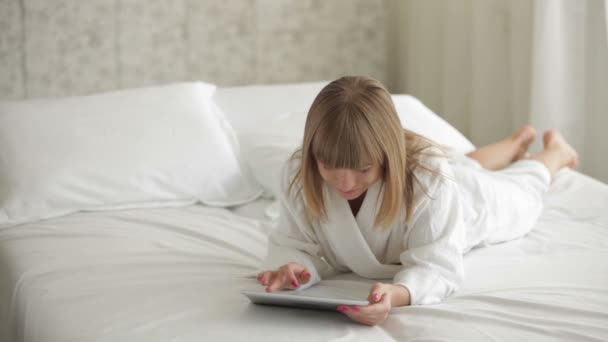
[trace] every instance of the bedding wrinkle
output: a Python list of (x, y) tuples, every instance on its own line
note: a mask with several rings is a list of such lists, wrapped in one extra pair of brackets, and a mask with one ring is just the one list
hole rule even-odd
[[(604, 327), (606, 319), (606, 313), (598, 313), (594, 324), (574, 322), (569, 318), (565, 318), (570, 314), (568, 306), (534, 306), (520, 307), (526, 301), (516, 301), (512, 303), (510, 299), (487, 295), (485, 296), (470, 296), (450, 298), (440, 306), (408, 308), (401, 311), (414, 319), (409, 329), (427, 325), (419, 321), (424, 320), (433, 321), (435, 327), (441, 327), (444, 322), (450, 324), (439, 333), (435, 330), (434, 335), (441, 336), (444, 331), (451, 336), (450, 340), (483, 340), (502, 341), (507, 336), (517, 337), (522, 340), (547, 341), (557, 340), (596, 341), (601, 340), (601, 336), (605, 336), (608, 328)], [(561, 319), (543, 318), (557, 308), (563, 314)], [(449, 325), (458, 326), (458, 329), (450, 330)], [(483, 336), (471, 335), (471, 330), (472, 330)], [(526, 310), (533, 307), (539, 310)], [(415, 335), (422, 335), (419, 331)], [(580, 313), (575, 312), (574, 316)], [(586, 311), (581, 311), (586, 315)]]
[[(589, 326), (584, 326), (568, 324), (568, 321), (556, 322), (549, 327), (545, 326), (537, 325), (537, 323), (546, 323), (546, 321), (537, 320), (529, 322), (532, 316), (524, 316), (520, 317), (510, 314), (505, 314), (505, 312), (499, 312), (476, 310), (468, 310), (463, 314), (463, 318), (467, 319), (479, 330), (490, 330), (492, 326), (511, 329), (511, 330), (518, 331), (529, 336), (538, 336), (538, 340), (549, 337), (549, 340), (559, 338), (559, 340), (576, 341), (606, 341), (600, 337), (607, 332), (600, 330), (595, 327), (591, 327), (597, 329), (598, 335), (588, 331)], [(560, 326), (559, 323), (565, 323)]]
[[(593, 287), (571, 286), (552, 286), (548, 287), (524, 287), (490, 291), (486, 294), (467, 294), (449, 299), (449, 305), (459, 305), (467, 303), (468, 309), (465, 315), (475, 315), (469, 318), (471, 322), (481, 322), (485, 319), (498, 325), (517, 326), (517, 331), (529, 329), (531, 333), (580, 340), (601, 340), (601, 336), (608, 334), (608, 328), (605, 324), (608, 320), (608, 301), (601, 298), (608, 298), (608, 289)], [(577, 316), (577, 320), (570, 319), (572, 315)]]
[[(257, 254), (232, 243), (221, 238), (222, 234), (205, 234), (203, 233), (180, 228), (174, 225), (155, 223), (159, 227), (166, 228), (166, 230), (177, 234), (179, 241), (163, 240), (157, 240), (156, 243), (160, 246), (177, 250), (184, 249), (184, 242), (192, 245), (198, 251), (205, 252), (204, 246), (220, 250), (222, 252), (234, 254), (233, 257), (240, 259), (247, 260), (250, 258), (261, 260), (261, 257)], [(206, 222), (210, 224), (220, 224), (224, 222)]]
[(4, 311), (12, 314), (7, 321), (13, 330), (8, 334), (23, 337), (21, 332), (28, 330), (22, 323), (34, 324), (39, 319), (34, 316), (38, 309), (29, 309), (34, 302), (60, 302), (64, 305), (71, 303), (94, 303), (97, 299), (118, 291), (137, 292), (146, 287), (169, 288), (192, 282), (198, 283), (209, 282), (217, 285), (223, 282), (233, 283), (253, 273), (264, 252), (268, 227), (261, 225), (259, 221), (237, 216), (224, 209), (195, 206), (189, 210), (185, 208), (128, 210), (109, 213), (93, 212), (79, 214), (36, 223), (29, 229), (14, 227), (4, 230), (0, 236), (0, 252), (8, 255), (2, 260), (11, 260), (12, 254), (19, 253), (25, 256), (12, 272), (4, 271), (3, 275), (15, 280), (15, 285), (3, 280), (4, 287), (13, 291), (2, 295), (8, 301)]

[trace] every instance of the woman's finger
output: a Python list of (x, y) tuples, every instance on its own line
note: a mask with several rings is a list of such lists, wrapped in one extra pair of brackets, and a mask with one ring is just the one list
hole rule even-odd
[(384, 289), (384, 285), (386, 284), (380, 283), (376, 283), (372, 285), (369, 296), (368, 297), (368, 301), (371, 303), (376, 303), (380, 302), (385, 292)]
[(287, 276), (286, 278), (289, 283), (288, 287), (289, 286), (290, 286), (295, 289), (296, 287), (297, 289), (300, 285), (297, 277), (293, 270), (289, 269), (285, 272), (287, 272)]
[(256, 277), (258, 281), (262, 284), (264, 284), (264, 279), (267, 272), (265, 270), (264, 272), (260, 272), (257, 276), (258, 277)]
[(272, 272), (267, 271), (265, 272), (264, 272), (259, 275), (258, 274), (258, 279), (261, 284), (265, 286), (268, 284), (270, 276)]
[(280, 273), (281, 271), (284, 275), (284, 282), (283, 286), (286, 288), (295, 289), (299, 287), (299, 283), (294, 271), (292, 262), (280, 268)]
[(361, 311), (361, 309), (356, 309), (360, 307), (341, 306), (337, 309), (354, 321), (358, 322), (358, 323), (371, 326), (376, 324), (373, 323), (375, 320), (373, 315), (366, 314)]
[(266, 289), (267, 292), (272, 292), (283, 288), (284, 279), (283, 274), (282, 272), (274, 272), (270, 279), (269, 284)]
[(359, 323), (371, 326), (382, 323), (388, 316), (390, 309), (385, 303), (378, 303), (362, 307), (358, 306), (342, 306), (337, 309), (346, 315), (353, 320)]
[(309, 271), (305, 270), (297, 274), (298, 279), (301, 284), (305, 284), (309, 282), (312, 277), (311, 273)]
[(264, 277), (264, 285), (268, 285), (271, 281), (276, 272), (267, 272)]

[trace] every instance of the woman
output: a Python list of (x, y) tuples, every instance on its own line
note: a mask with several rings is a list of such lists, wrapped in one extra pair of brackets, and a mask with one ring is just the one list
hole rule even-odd
[(565, 166), (576, 167), (577, 153), (558, 132), (549, 131), (544, 134), (544, 150), (531, 155), (526, 152), (537, 134), (532, 126), (525, 126), (504, 140), (478, 149), (466, 156), (456, 154), (402, 127), (389, 93), (378, 81), (365, 77), (343, 77), (327, 85), (316, 97), (308, 114), (302, 146), (287, 163), (283, 171), (280, 225), (270, 238), (268, 257), (257, 279), (270, 291), (308, 287), (326, 277), (342, 272), (352, 272), (367, 278), (393, 280), (376, 283), (371, 287), (366, 307), (342, 306), (337, 309), (359, 323), (371, 325), (379, 324), (387, 318), (391, 307), (438, 303), (455, 291), (463, 280), (463, 255), (473, 247), (512, 240), (524, 236), (534, 225), (542, 210), (542, 198), (556, 172)]

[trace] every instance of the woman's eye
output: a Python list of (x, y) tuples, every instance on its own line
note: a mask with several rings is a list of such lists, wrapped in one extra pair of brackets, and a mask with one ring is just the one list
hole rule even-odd
[(366, 173), (370, 171), (372, 169), (370, 168), (365, 168), (367, 169), (363, 169), (359, 170), (361, 174), (362, 173)]

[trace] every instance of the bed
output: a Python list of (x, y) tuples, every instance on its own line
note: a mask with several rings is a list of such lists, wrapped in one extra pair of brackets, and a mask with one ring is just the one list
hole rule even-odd
[[(256, 179), (263, 187), (264, 194), (242, 204), (226, 206), (173, 202), (167, 206), (123, 207), (83, 210), (0, 228), (0, 341), (7, 341), (255, 341), (499, 341), (503, 340), (564, 341), (608, 341), (608, 185), (572, 170), (561, 170), (545, 198), (545, 208), (535, 228), (524, 239), (472, 250), (465, 258), (466, 279), (461, 289), (441, 304), (395, 308), (386, 322), (374, 327), (358, 325), (339, 313), (252, 305), (238, 290), (256, 283), (256, 270), (265, 255), (267, 236), (277, 226), (276, 204), (273, 199), (272, 173), (256, 175), (255, 168), (265, 168), (278, 160), (272, 159), (250, 166)], [(314, 84), (218, 89), (217, 102), (240, 137), (254, 141), (257, 133), (267, 138), (272, 150), (263, 150), (261, 144), (244, 146), (243, 154), (254, 161), (281, 145), (286, 150), (294, 144), (279, 133), (274, 136), (260, 127), (251, 129), (255, 119), (265, 115), (266, 129), (286, 131), (284, 124), (290, 125), (289, 135), (297, 135), (305, 105), (324, 82)], [(446, 125), (438, 140), (449, 138), (464, 151), (471, 146)], [(284, 103), (260, 101), (265, 95), (285, 90)], [(370, 282), (351, 274), (341, 274), (335, 280)], [(247, 103), (252, 97), (262, 107), (253, 112)], [(396, 103), (412, 102), (410, 97), (395, 96)], [(288, 100), (289, 95), (297, 94), (297, 99)], [(421, 126), (416, 129), (424, 133), (426, 128)], [(239, 111), (249, 111), (246, 117)]]

